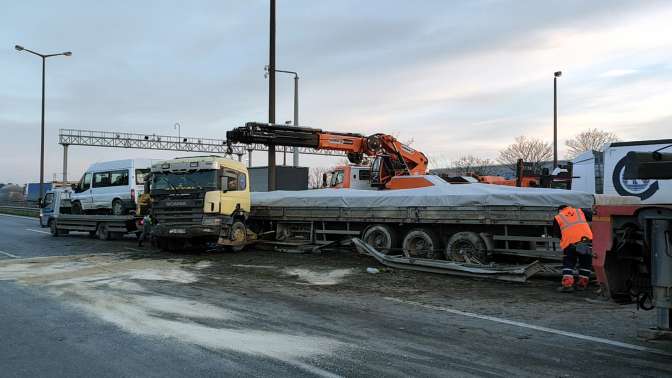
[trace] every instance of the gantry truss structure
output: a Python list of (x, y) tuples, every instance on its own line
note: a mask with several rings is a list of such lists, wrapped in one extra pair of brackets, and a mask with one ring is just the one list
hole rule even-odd
[[(76, 145), (83, 146), (106, 147), (140, 149), (162, 150), (222, 154), (228, 154), (227, 140), (205, 138), (173, 136), (150, 134), (142, 134), (123, 132), (86, 130), (80, 129), (59, 129), (59, 144), (66, 146), (72, 146)], [(231, 153), (241, 156), (252, 151), (268, 151), (268, 146), (261, 144), (231, 144)], [(341, 151), (318, 150), (310, 148), (299, 147), (299, 153), (304, 154), (336, 156), (344, 155)]]

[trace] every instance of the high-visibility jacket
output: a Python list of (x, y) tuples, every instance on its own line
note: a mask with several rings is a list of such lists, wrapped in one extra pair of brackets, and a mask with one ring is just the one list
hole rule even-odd
[(558, 215), (555, 218), (561, 230), (561, 237), (560, 246), (563, 250), (571, 245), (586, 239), (592, 240), (593, 236), (590, 227), (582, 210), (569, 207), (560, 210)]

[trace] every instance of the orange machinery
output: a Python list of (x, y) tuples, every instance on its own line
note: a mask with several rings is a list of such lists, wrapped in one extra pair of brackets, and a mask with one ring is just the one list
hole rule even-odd
[(227, 141), (231, 143), (260, 144), (296, 147), (305, 147), (324, 150), (344, 151), (352, 164), (361, 164), (365, 156), (372, 157), (370, 180), (371, 185), (378, 188), (397, 189), (431, 186), (431, 182), (421, 177), (412, 177), (426, 174), (428, 159), (424, 154), (400, 142), (391, 135), (379, 133), (368, 136), (352, 133), (328, 132), (320, 129), (252, 122), (248, 122), (245, 126), (239, 127), (227, 132)]

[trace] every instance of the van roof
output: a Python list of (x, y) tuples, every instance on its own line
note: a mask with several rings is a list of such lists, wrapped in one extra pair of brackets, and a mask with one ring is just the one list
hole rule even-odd
[(122, 160), (116, 160), (112, 161), (96, 162), (90, 165), (86, 172), (97, 171), (115, 169), (134, 168), (138, 169), (147, 168), (151, 168), (151, 166), (154, 162), (161, 161), (160, 159), (126, 159)]

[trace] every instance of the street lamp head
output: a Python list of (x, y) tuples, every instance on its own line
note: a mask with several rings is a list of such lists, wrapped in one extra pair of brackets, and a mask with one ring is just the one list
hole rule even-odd
[(68, 57), (72, 55), (72, 52), (68, 51), (67, 52), (63, 52), (62, 55), (67, 56), (68, 56)]
[(556, 77), (560, 77), (562, 74), (562, 72), (560, 71), (558, 71), (554, 73), (555, 78)]
[(18, 51), (23, 51), (24, 49), (25, 48), (19, 45), (15, 45), (14, 49), (15, 48)]

